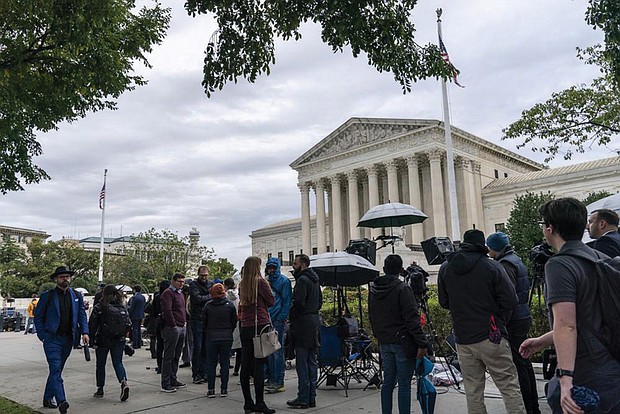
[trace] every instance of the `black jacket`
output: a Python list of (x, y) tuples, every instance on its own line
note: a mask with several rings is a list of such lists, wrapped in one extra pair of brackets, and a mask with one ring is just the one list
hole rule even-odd
[(213, 282), (208, 280), (205, 282), (200, 281), (200, 279), (195, 279), (189, 284), (190, 312), (190, 320), (201, 320), (202, 311), (207, 302), (212, 299), (209, 290), (212, 286)]
[(412, 336), (419, 347), (427, 347), (426, 338), (421, 328), (417, 304), (410, 286), (402, 281), (395, 275), (386, 275), (381, 277), (377, 277), (371, 285), (369, 296), (369, 317), (374, 336), (383, 344), (390, 344), (399, 343), (397, 333), (407, 331)]
[(216, 298), (207, 302), (202, 311), (202, 316), (206, 341), (227, 340), (233, 341), (233, 332), (237, 323), (237, 312), (234, 304), (225, 298)]
[(438, 286), (438, 297), (440, 305), (450, 311), (457, 344), (470, 344), (477, 343), (489, 338), (490, 318), (492, 315), (503, 337), (507, 338), (506, 320), (517, 304), (517, 296), (514, 287), (502, 265), (488, 258), (485, 251), (467, 243), (462, 243), (459, 251), (449, 256), (439, 269)]
[(311, 348), (319, 345), (318, 333), (320, 324), (319, 317), (319, 311), (322, 305), (322, 293), (320, 288), (318, 275), (310, 268), (306, 268), (295, 276), (296, 281), (293, 293), (292, 303), (289, 315), (289, 319), (291, 324), (290, 329), (295, 347), (307, 348)]

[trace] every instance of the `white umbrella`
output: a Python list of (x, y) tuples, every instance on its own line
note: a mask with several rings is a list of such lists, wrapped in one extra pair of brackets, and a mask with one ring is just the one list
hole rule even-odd
[(609, 209), (614, 211), (620, 214), (620, 193), (616, 193), (616, 194), (603, 198), (586, 206), (589, 214), (594, 210), (605, 209)]
[(320, 280), (320, 284), (324, 286), (348, 286), (357, 287), (368, 283), (379, 275), (379, 271), (368, 260), (361, 256), (347, 253), (343, 251), (331, 252), (310, 256), (310, 266), (318, 275)]
[(123, 284), (121, 285), (117, 285), (115, 286), (117, 290), (118, 290), (125, 293), (132, 292), (133, 290), (130, 286)]
[(397, 203), (387, 203), (373, 207), (366, 212), (358, 222), (358, 227), (378, 228), (391, 227), (398, 227), (422, 222), (429, 217), (420, 210), (413, 206), (407, 204)]
[(80, 287), (76, 288), (74, 290), (81, 293), (83, 295), (85, 295), (89, 293), (87, 289)]

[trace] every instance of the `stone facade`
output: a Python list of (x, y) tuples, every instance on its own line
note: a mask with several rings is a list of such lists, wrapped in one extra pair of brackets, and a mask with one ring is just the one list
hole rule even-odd
[[(351, 118), (289, 165), (297, 171), (301, 203), (301, 218), (273, 224), (252, 232), (252, 253), (264, 259), (271, 256), (280, 257), (285, 265), (297, 253), (313, 254), (345, 249), (351, 239), (367, 238), (374, 239), (382, 235), (394, 233), (403, 239), (396, 242), (395, 252), (404, 255), (405, 260), (416, 260), (425, 265), (419, 242), (434, 236), (445, 236), (453, 234), (449, 202), (443, 122), (433, 120)], [(618, 180), (620, 157), (553, 169), (545, 169), (542, 165), (452, 126), (452, 135), (459, 224), (458, 235), (473, 226), (489, 234), (508, 219), (515, 195), (530, 191), (552, 191), (556, 196), (570, 195), (583, 198), (590, 192), (599, 190), (620, 191)], [(356, 226), (359, 219), (370, 207), (389, 202), (400, 202), (415, 205), (429, 216), (425, 223), (392, 229), (363, 229)], [(387, 246), (377, 251), (377, 262), (392, 249)], [(315, 212), (310, 210), (310, 196), (315, 198)]]

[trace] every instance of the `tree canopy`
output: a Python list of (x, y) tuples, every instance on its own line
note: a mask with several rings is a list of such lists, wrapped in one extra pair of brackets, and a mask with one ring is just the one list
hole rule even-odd
[(280, 38), (286, 41), (292, 39), (297, 40), (301, 38), (300, 28), (303, 23), (312, 22), (321, 26), (321, 38), (335, 52), (350, 48), (354, 58), (365, 53), (369, 65), (374, 66), (379, 72), (388, 71), (393, 73), (395, 80), (401, 84), (404, 92), (411, 91), (411, 82), (432, 77), (451, 78), (454, 69), (443, 62), (438, 48), (435, 44), (421, 45), (415, 42), (415, 26), (409, 19), (417, 0), (397, 0), (388, 2), (380, 0), (343, 1), (275, 0), (242, 0), (234, 2), (226, 2), (203, 0), (186, 0), (185, 7), (190, 16), (213, 13), (217, 19), (218, 30), (207, 45), (204, 63), (204, 78), (202, 84), (208, 97), (217, 90), (221, 90), (228, 81), (236, 82), (240, 76), (253, 83), (262, 73), (269, 74), (271, 65), (275, 63), (275, 40)]
[[(604, 45), (596, 45), (583, 49), (578, 49), (578, 57), (586, 63), (600, 67), (601, 76), (593, 81), (591, 85), (575, 85), (563, 91), (553, 93), (548, 100), (522, 112), (521, 118), (504, 129), (504, 139), (517, 139), (522, 141), (518, 148), (528, 147), (534, 152), (541, 152), (546, 155), (545, 163), (562, 153), (564, 159), (571, 159), (575, 152), (582, 153), (594, 146), (607, 146), (620, 131), (620, 3), (616, 0), (590, 0), (586, 16), (586, 22), (593, 27), (604, 32)], [(620, 155), (620, 149), (616, 147), (609, 149)]]
[(115, 108), (116, 100), (122, 93), (146, 82), (144, 78), (133, 73), (133, 64), (139, 62), (150, 68), (146, 55), (163, 40), (170, 21), (170, 11), (157, 4), (135, 10), (135, 0), (67, 0), (63, 1), (31, 0), (3, 0), (0, 4), (0, 107), (0, 193), (24, 189), (22, 184), (36, 183), (49, 177), (45, 171), (33, 163), (33, 158), (42, 154), (41, 144), (36, 140), (36, 132), (46, 132), (57, 128), (59, 123), (65, 121), (71, 122), (83, 117), (90, 111)]

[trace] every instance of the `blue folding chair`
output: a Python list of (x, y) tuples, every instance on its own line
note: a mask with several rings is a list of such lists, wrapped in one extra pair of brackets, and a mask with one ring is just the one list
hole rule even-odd
[(320, 334), (321, 344), (318, 357), (319, 375), (317, 382), (317, 388), (324, 383), (329, 386), (336, 386), (340, 383), (344, 388), (345, 394), (348, 398), (348, 364), (347, 357), (344, 352), (344, 345), (342, 339), (337, 336), (337, 326), (320, 326)]

